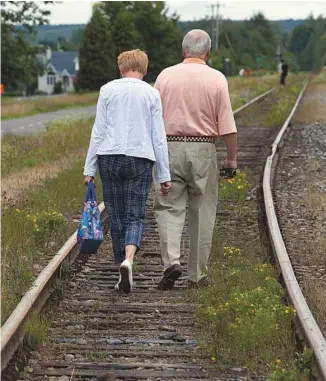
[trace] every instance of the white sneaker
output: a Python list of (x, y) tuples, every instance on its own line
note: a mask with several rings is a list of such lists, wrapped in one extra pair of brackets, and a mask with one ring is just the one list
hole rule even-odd
[(116, 291), (120, 291), (122, 286), (121, 282), (122, 278), (120, 273), (119, 277), (119, 281), (118, 282), (114, 287), (114, 288)]
[(124, 260), (119, 268), (121, 280), (119, 279), (118, 287), (121, 288), (124, 293), (130, 293), (131, 290), (133, 285), (132, 272), (132, 266), (129, 260)]

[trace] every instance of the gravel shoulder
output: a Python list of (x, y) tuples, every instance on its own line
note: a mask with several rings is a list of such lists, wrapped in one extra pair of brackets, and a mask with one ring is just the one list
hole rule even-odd
[(287, 138), (284, 149), (278, 168), (276, 177), (275, 196), (282, 233), (295, 271), (309, 305), (324, 335), (326, 335), (326, 240), (325, 236), (326, 226), (326, 113), (325, 105), (326, 93), (326, 82), (309, 85), (296, 114), (292, 131)]

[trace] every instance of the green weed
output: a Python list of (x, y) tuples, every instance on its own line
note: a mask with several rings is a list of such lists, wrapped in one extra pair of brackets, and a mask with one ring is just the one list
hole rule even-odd
[(223, 201), (233, 199), (231, 200), (235, 200), (242, 201), (246, 199), (247, 193), (250, 188), (250, 184), (247, 180), (247, 176), (246, 172), (243, 172), (237, 169), (237, 173), (235, 177), (231, 179), (221, 179), (219, 190), (219, 199)]
[[(65, 241), (77, 227), (78, 223), (74, 221), (74, 216), (80, 213), (83, 205), (86, 189), (83, 183), (82, 171), (84, 160), (79, 160), (72, 163), (70, 169), (59, 174), (56, 178), (46, 181), (43, 185), (23, 194), (14, 207), (3, 203), (2, 210), (2, 276), (2, 323), (6, 320), (21, 298), (30, 286), (35, 278), (36, 267), (42, 266), (42, 257), (45, 265), (51, 256), (55, 254)], [(96, 178), (98, 199), (101, 200), (101, 189), (100, 182)]]
[(25, 339), (32, 349), (37, 349), (38, 347), (46, 338), (48, 330), (48, 323), (47, 319), (43, 316), (39, 314), (36, 313), (26, 322), (25, 327)]

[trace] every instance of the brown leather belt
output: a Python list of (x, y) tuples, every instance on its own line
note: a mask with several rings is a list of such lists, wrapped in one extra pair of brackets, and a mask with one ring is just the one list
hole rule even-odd
[(184, 142), (202, 142), (215, 143), (216, 141), (216, 137), (206, 136), (167, 136), (167, 141), (172, 141), (179, 142), (177, 141)]

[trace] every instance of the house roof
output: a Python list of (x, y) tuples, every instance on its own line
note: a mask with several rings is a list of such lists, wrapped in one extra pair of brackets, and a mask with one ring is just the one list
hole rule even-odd
[(48, 61), (48, 65), (50, 62), (59, 73), (65, 69), (69, 72), (70, 76), (76, 74), (75, 66), (74, 61), (77, 56), (78, 58), (78, 52), (76, 51), (68, 51), (62, 52), (54, 51), (56, 52), (52, 52), (52, 56), (50, 60)]

